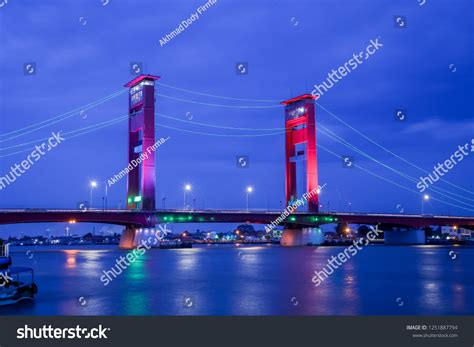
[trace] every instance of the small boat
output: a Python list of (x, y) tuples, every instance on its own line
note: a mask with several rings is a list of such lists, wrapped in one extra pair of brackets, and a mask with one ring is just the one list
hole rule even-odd
[(16, 303), (23, 300), (33, 300), (38, 290), (37, 286), (34, 281), (34, 273), (33, 269), (25, 267), (11, 267), (12, 261), (9, 255), (9, 244), (0, 244), (0, 306)]
[(180, 240), (164, 240), (159, 243), (158, 248), (163, 249), (175, 249), (188, 248), (192, 248), (192, 243), (190, 242), (184, 242)]
[(38, 290), (37, 286), (34, 281), (34, 273), (33, 269), (25, 267), (10, 267), (9, 269), (0, 271), (0, 306), (16, 303), (23, 300), (33, 300)]

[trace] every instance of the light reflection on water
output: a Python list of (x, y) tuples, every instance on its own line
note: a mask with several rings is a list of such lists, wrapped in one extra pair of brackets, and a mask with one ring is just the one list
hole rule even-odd
[(411, 315), (449, 315), (474, 313), (474, 248), (458, 247), (455, 261), (448, 256), (451, 247), (435, 246), (400, 247), (378, 246), (366, 247), (340, 267), (318, 287), (311, 281), (315, 270), (321, 271), (330, 257), (344, 251), (344, 247), (316, 247), (284, 248), (277, 246), (224, 246), (205, 245), (187, 249), (163, 250), (153, 249), (140, 256), (106, 286), (100, 280), (104, 270), (111, 270), (121, 256), (126, 257), (129, 252), (113, 247), (81, 247), (66, 249), (47, 247), (32, 249), (34, 256), (31, 260), (27, 255), (25, 247), (12, 249), (13, 265), (34, 267), (39, 292), (34, 302), (0, 308), (0, 314), (49, 315)]

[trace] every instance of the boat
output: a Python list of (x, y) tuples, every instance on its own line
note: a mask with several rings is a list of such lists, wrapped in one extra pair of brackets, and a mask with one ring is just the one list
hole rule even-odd
[(15, 267), (11, 266), (12, 262), (9, 253), (9, 244), (3, 245), (0, 245), (0, 306), (12, 304), (25, 300), (33, 300), (38, 291), (37, 286), (34, 281), (34, 272), (32, 268), (24, 267)]
[(158, 248), (163, 249), (175, 249), (188, 248), (192, 248), (192, 243), (190, 242), (184, 242), (180, 240), (163, 240), (159, 243)]
[(37, 286), (34, 281), (34, 273), (33, 269), (25, 267), (10, 267), (8, 270), (0, 272), (0, 306), (2, 306), (16, 303), (23, 300), (33, 300), (38, 291)]

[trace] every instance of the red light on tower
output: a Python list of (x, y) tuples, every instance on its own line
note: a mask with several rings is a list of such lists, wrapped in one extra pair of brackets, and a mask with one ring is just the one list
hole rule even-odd
[(129, 163), (139, 163), (128, 173), (127, 186), (127, 208), (132, 209), (155, 210), (155, 156), (153, 152), (143, 156), (142, 153), (147, 151), (147, 148), (155, 144), (155, 97), (154, 92), (155, 86), (155, 82), (160, 77), (149, 75), (141, 75), (124, 85), (129, 88)]
[[(317, 97), (310, 94), (305, 94), (300, 96), (281, 102), (285, 107), (286, 150), (285, 167), (286, 165), (285, 184), (286, 201), (287, 206), (300, 197), (305, 193), (308, 193), (318, 188), (317, 154), (316, 145), (315, 105), (314, 101)], [(310, 212), (318, 212), (319, 205), (318, 198), (318, 194), (314, 194), (307, 200), (307, 210)], [(297, 180), (302, 177), (297, 171), (303, 172), (303, 179), (301, 183)]]

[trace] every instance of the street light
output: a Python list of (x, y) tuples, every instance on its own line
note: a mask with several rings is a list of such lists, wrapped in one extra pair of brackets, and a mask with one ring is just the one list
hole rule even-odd
[(190, 184), (185, 184), (184, 189), (184, 209), (186, 209), (186, 193), (189, 191), (191, 191), (192, 187)]
[(105, 190), (105, 210), (107, 210), (108, 194), (108, 186), (107, 182), (104, 182)]
[(424, 212), (424, 201), (428, 201), (430, 198), (431, 197), (427, 194), (424, 194), (421, 202), (421, 213), (423, 216)]
[(93, 189), (97, 187), (97, 181), (93, 180), (91, 181), (90, 182), (90, 204), (89, 208), (92, 208), (92, 200), (93, 194), (92, 196)]
[(246, 209), (248, 213), (249, 210), (249, 194), (253, 192), (253, 188), (252, 186), (248, 186), (246, 189)]

